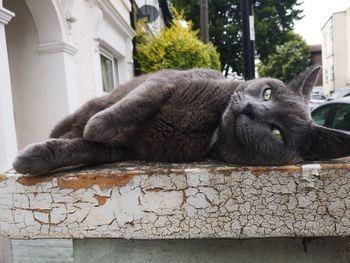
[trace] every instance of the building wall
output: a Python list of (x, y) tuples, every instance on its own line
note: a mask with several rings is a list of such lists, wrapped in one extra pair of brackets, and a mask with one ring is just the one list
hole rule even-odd
[(323, 38), (322, 50), (323, 72), (323, 80), (324, 90), (326, 94), (330, 94), (330, 92), (334, 90), (334, 59), (333, 48), (334, 50), (333, 43), (333, 22), (332, 17), (325, 25), (322, 30)]
[(346, 12), (342, 12), (334, 15), (334, 24), (333, 28), (334, 32), (334, 56), (335, 86), (336, 90), (345, 86), (347, 81), (347, 75), (349, 74), (347, 66), (347, 37), (348, 31), (347, 33), (346, 18)]
[(77, 89), (78, 105), (82, 104), (88, 100), (96, 96), (96, 85), (94, 75), (94, 66), (93, 55), (92, 57), (94, 39), (92, 37), (92, 30), (90, 21), (89, 16), (89, 6), (88, 1), (82, 0), (74, 0), (74, 4), (72, 6), (70, 11), (72, 15), (76, 20), (75, 22), (70, 25), (71, 27), (72, 42), (78, 50), (77, 54), (74, 56), (76, 68), (77, 80)]
[(98, 58), (99, 56), (99, 49), (103, 49), (112, 54), (118, 61), (118, 78), (120, 84), (125, 82), (132, 77), (128, 67), (128, 63), (132, 63), (132, 44), (131, 39), (128, 39), (125, 35), (118, 32), (114, 29), (116, 28), (114, 22), (107, 19), (103, 19), (99, 25), (96, 35), (98, 39), (98, 45), (96, 51)]
[[(132, 40), (134, 33), (130, 25), (130, 5), (124, 0), (74, 0), (50, 0), (55, 9), (51, 10), (45, 10), (46, 6), (39, 7), (39, 18), (32, 15), (32, 7), (25, 4), (36, 2), (40, 4), (40, 0), (29, 1), (17, 0), (4, 0), (4, 6), (17, 14), (6, 29), (6, 36), (9, 58), (17, 137), (19, 148), (22, 148), (31, 143), (47, 139), (54, 125), (61, 119), (91, 98), (105, 94), (102, 89), (102, 79), (100, 59), (100, 51), (101, 47), (110, 51), (118, 61), (118, 75), (119, 83), (123, 83), (133, 77)], [(40, 53), (40, 46), (51, 45), (57, 43), (64, 45), (60, 39), (51, 36), (50, 24), (45, 27), (41, 22), (41, 14), (49, 14), (50, 11), (59, 13), (65, 24), (57, 26), (65, 30), (69, 28), (68, 36), (66, 40), (76, 49), (75, 54), (66, 54), (65, 51), (50, 50), (45, 53)], [(54, 19), (49, 18), (49, 22), (53, 24)], [(66, 19), (72, 21), (67, 24)]]
[(274, 238), (252, 239), (202, 239), (180, 240), (134, 240), (112, 239), (96, 239), (74, 240), (74, 253), (75, 263), (92, 263), (96, 262), (115, 263), (122, 263), (126, 262), (141, 263), (146, 262), (161, 263), (165, 262), (170, 263), (186, 262), (197, 263), (210, 263), (214, 262), (227, 263), (249, 262), (250, 263), (273, 262), (296, 263), (348, 263), (350, 259), (349, 237), (344, 237), (302, 238)]
[[(10, 75), (8, 61), (8, 56), (6, 40), (5, 27), (11, 20), (15, 14), (2, 7), (2, 0), (0, 0), (0, 50), (0, 91), (0, 163), (0, 171), (3, 171), (9, 168), (12, 161), (16, 153), (17, 147), (17, 142), (15, 132), (15, 127), (13, 109), (11, 85)], [(12, 263), (11, 245), (11, 241), (4, 237), (0, 237), (0, 263)]]
[(322, 49), (323, 71), (323, 83), (325, 91), (328, 94), (337, 89), (339, 89), (350, 85), (350, 6), (346, 11), (333, 14), (331, 17), (322, 28), (323, 42)]
[(15, 14), (6, 9), (2, 7), (2, 0), (0, 0), (0, 48), (0, 84), (0, 131), (0, 171), (6, 170), (10, 168), (13, 159), (16, 155), (17, 151), (17, 145), (16, 132), (14, 118), (12, 94), (11, 85), (10, 72), (8, 58), (8, 51), (6, 41), (5, 27), (9, 23)]
[[(11, 69), (11, 87), (13, 96), (14, 108), (18, 148), (22, 148), (31, 143), (47, 139), (49, 134), (55, 123), (91, 98), (102, 95), (101, 65), (99, 53), (102, 46), (111, 51), (118, 60), (119, 83), (123, 83), (133, 77), (132, 40), (134, 33), (130, 25), (130, 3), (126, 0), (43, 0), (0, 0), (0, 7), (4, 1), (4, 6), (16, 14), (15, 18), (6, 26), (6, 39), (9, 57), (9, 65), (0, 65)], [(13, 262), (73, 262), (72, 245), (72, 240), (18, 241), (14, 240), (12, 244)], [(51, 26), (57, 27), (64, 37), (56, 39)], [(56, 23), (50, 12), (55, 13), (60, 19)], [(0, 248), (8, 248), (8, 244), (1, 240)], [(8, 254), (3, 260), (0, 256), (0, 263), (10, 259)], [(33, 15), (33, 6), (37, 8), (38, 16)], [(55, 43), (59, 44), (56, 51), (54, 46)], [(45, 15), (50, 23), (45, 23)], [(48, 51), (46, 43), (50, 46)]]
[[(119, 85), (133, 77), (132, 49), (132, 31), (130, 23), (130, 16), (131, 6), (127, 1), (123, 0), (102, 1), (98, 0), (87, 1), (83, 0), (75, 0), (71, 8), (70, 12), (76, 21), (70, 25), (71, 29), (72, 41), (78, 50), (75, 59), (77, 73), (78, 105), (82, 104), (88, 100), (97, 96), (103, 95), (100, 59), (100, 52), (101, 48), (107, 49), (118, 61), (118, 71)], [(110, 2), (112, 11), (110, 13), (101, 8)], [(116, 22), (115, 15), (124, 20), (123, 26)], [(130, 34), (124, 33), (129, 32)]]
[[(321, 45), (315, 45), (310, 47), (311, 49), (311, 64), (314, 65), (321, 65), (322, 67), (322, 54)], [(323, 80), (322, 71), (319, 75), (318, 79), (315, 85), (316, 86), (323, 86)]]
[[(43, 55), (39, 54), (37, 49), (39, 42), (37, 29), (32, 16), (25, 2), (21, 0), (4, 0), (4, 6), (8, 9), (13, 11), (16, 15), (6, 28), (6, 37), (8, 49), (12, 90), (15, 116), (16, 129), (18, 145), (20, 149), (31, 143), (38, 141), (45, 140), (53, 127), (58, 120), (63, 118), (69, 112), (68, 107), (67, 94), (65, 88), (57, 85), (62, 82), (61, 76), (65, 74), (64, 57), (57, 53), (53, 54)], [(55, 71), (47, 69), (52, 68), (54, 62)]]
[(10, 263), (14, 262), (12, 260), (11, 246), (11, 242), (9, 239), (2, 237), (0, 237), (0, 262), (3, 263)]
[(72, 240), (58, 239), (51, 239), (47, 240), (43, 239), (43, 240), (12, 240), (13, 253), (13, 263), (64, 263), (74, 263), (73, 251), (73, 247)]
[(112, 2), (115, 6), (119, 7), (118, 9), (124, 20), (129, 22), (130, 20), (131, 4), (129, 0), (112, 0)]

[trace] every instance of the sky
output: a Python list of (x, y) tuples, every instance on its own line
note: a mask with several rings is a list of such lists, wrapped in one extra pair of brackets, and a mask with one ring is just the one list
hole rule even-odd
[(318, 44), (322, 44), (322, 40), (321, 29), (334, 12), (345, 11), (350, 5), (350, 0), (300, 0), (297, 2), (302, 3), (299, 9), (302, 9), (304, 17), (300, 20), (295, 23), (295, 31), (299, 34), (305, 39), (307, 43), (311, 45)]

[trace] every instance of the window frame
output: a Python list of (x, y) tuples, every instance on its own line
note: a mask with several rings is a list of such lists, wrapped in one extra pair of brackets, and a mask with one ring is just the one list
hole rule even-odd
[[(99, 58), (101, 74), (101, 85), (102, 83), (101, 91), (103, 95), (109, 94), (114, 89), (118, 86), (119, 86), (119, 68), (118, 66), (119, 62), (118, 57), (114, 56), (113, 53), (103, 46), (100, 46), (99, 49)], [(103, 56), (111, 61), (112, 61), (112, 65), (113, 83), (113, 87), (111, 91), (105, 91), (103, 85), (103, 80), (102, 65), (101, 56)]]

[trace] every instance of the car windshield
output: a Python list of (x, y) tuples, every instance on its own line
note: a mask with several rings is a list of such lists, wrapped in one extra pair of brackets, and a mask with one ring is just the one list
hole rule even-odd
[(344, 89), (346, 90), (338, 90), (333, 93), (330, 97), (330, 99), (335, 99), (343, 97), (349, 94), (350, 94), (350, 90), (348, 89)]

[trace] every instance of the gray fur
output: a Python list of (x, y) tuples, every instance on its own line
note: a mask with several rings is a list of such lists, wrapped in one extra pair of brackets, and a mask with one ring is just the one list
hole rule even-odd
[[(226, 80), (220, 73), (211, 70), (197, 69), (185, 71), (165, 70), (139, 77), (117, 88), (109, 95), (92, 100), (56, 125), (48, 141), (30, 145), (19, 153), (13, 164), (14, 168), (20, 173), (41, 174), (60, 167), (89, 163), (101, 163), (128, 160), (140, 160), (170, 162), (181, 162), (198, 161), (208, 158), (239, 164), (252, 165), (278, 165), (298, 163), (307, 160), (319, 160), (327, 158), (336, 158), (350, 155), (350, 136), (341, 132), (316, 126), (311, 119), (307, 104), (320, 67), (308, 68), (297, 80), (287, 86), (277, 79), (265, 78), (243, 82)], [(266, 88), (272, 89), (271, 100), (265, 102), (263, 95)], [(271, 132), (276, 129), (282, 132), (283, 139), (277, 139)]]

